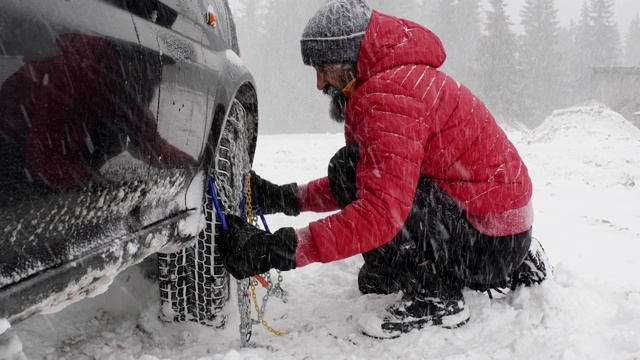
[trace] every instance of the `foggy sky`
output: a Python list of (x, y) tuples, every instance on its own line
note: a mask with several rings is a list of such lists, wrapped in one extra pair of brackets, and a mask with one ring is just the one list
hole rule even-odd
[[(268, 0), (249, 0), (240, 5), (238, 0), (228, 0), (238, 16), (238, 34), (245, 62), (254, 75), (258, 85), (260, 121), (260, 132), (265, 134), (310, 132), (342, 132), (342, 125), (337, 125), (329, 119), (329, 102), (324, 94), (316, 90), (314, 69), (303, 65), (300, 56), (299, 38), (306, 23), (316, 10), (322, 0), (271, 0), (270, 4), (273, 8), (268, 15), (261, 18), (260, 13), (250, 11), (248, 17), (244, 17), (244, 6), (254, 6)], [(510, 121), (533, 128), (553, 110), (580, 103), (590, 96), (589, 79), (590, 70), (587, 66), (569, 66), (571, 72), (547, 82), (545, 93), (557, 92), (564, 93), (569, 82), (572, 88), (571, 96), (551, 97), (538, 96), (534, 99), (525, 93), (532, 86), (521, 88), (523, 93), (511, 100), (522, 103), (513, 107), (523, 109), (498, 115), (504, 123)], [(463, 60), (454, 62), (463, 53), (454, 44), (450, 44), (450, 58), (445, 71), (481, 95), (485, 102), (493, 105), (497, 110), (492, 110), (498, 114), (502, 102), (494, 92), (483, 88), (483, 79), (473, 67), (468, 67)], [(624, 45), (630, 21), (640, 9), (640, 0), (616, 0), (613, 21), (620, 23), (619, 34)], [(571, 20), (578, 21), (584, 0), (555, 0), (554, 5), (558, 10), (558, 19), (565, 29)], [(527, 0), (508, 0), (508, 9), (515, 32), (520, 26), (520, 14)], [(521, 74), (512, 74), (522, 82)], [(490, 0), (481, 0), (485, 5)], [(258, 23), (262, 24), (260, 29), (256, 27)], [(456, 41), (455, 36), (448, 41)], [(441, 31), (447, 32), (446, 26)]]
[[(615, 10), (614, 21), (618, 22), (620, 33), (623, 39), (627, 32), (631, 21), (640, 11), (640, 0), (617, 0), (613, 2), (616, 4)], [(586, 0), (555, 0), (555, 6), (559, 12), (559, 19), (562, 25), (566, 27), (572, 19), (576, 22), (579, 20), (581, 7)], [(516, 31), (520, 30), (520, 13), (526, 0), (509, 0), (507, 3), (507, 10), (515, 26)], [(236, 8), (238, 3), (234, 0), (229, 0), (231, 7)]]

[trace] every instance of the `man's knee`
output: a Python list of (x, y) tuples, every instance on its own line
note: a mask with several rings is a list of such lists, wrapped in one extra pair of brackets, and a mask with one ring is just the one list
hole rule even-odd
[(336, 152), (329, 163), (328, 172), (329, 181), (332, 192), (339, 205), (343, 208), (356, 199), (356, 168), (359, 160), (358, 145), (347, 145)]

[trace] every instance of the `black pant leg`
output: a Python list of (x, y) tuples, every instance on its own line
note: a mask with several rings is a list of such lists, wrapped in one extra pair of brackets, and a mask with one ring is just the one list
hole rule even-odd
[(532, 233), (531, 229), (522, 233), (506, 236), (489, 236), (481, 233), (471, 225), (464, 212), (451, 197), (442, 190), (429, 179), (421, 177), (418, 203), (425, 209), (426, 215), (424, 223), (420, 231), (416, 236), (419, 253), (433, 261), (441, 271), (447, 272), (465, 283), (489, 284), (502, 281), (521, 264), (530, 246)]

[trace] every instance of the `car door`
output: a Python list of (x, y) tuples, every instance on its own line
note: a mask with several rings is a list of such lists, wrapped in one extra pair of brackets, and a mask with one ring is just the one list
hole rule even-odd
[[(177, 161), (171, 160), (177, 152), (179, 159), (189, 158), (190, 168), (181, 167), (185, 172), (174, 176), (184, 176), (185, 183), (190, 183), (196, 169), (200, 166), (203, 152), (212, 117), (214, 92), (220, 76), (220, 67), (214, 65), (213, 56), (203, 49), (205, 19), (197, 0), (104, 0), (112, 2), (116, 1), (130, 11), (140, 48), (121, 47), (120, 55), (127, 72), (140, 79), (135, 81), (139, 86), (132, 91), (156, 124), (160, 141), (155, 141), (155, 147), (150, 145), (145, 153), (135, 156), (113, 158), (104, 168), (103, 175), (109, 179), (120, 179), (135, 174), (139, 180), (152, 174), (158, 174), (158, 164), (175, 167)], [(137, 215), (141, 227), (171, 216), (177, 211), (196, 206), (187, 202), (187, 198), (183, 196), (171, 200), (172, 206), (158, 206), (158, 202), (145, 204), (139, 207)], [(155, 184), (163, 192), (162, 184)]]
[(210, 110), (207, 101), (208, 85), (218, 82), (219, 74), (217, 69), (205, 66), (202, 44), (204, 33), (202, 16), (197, 1), (159, 0), (156, 4), (157, 8), (174, 14), (172, 21), (162, 23), (136, 18), (135, 22), (140, 34), (140, 40), (148, 46), (156, 46), (163, 55), (162, 78), (157, 96), (152, 106), (157, 116), (159, 133), (172, 145), (198, 160), (204, 147), (204, 141), (207, 130), (207, 114)]

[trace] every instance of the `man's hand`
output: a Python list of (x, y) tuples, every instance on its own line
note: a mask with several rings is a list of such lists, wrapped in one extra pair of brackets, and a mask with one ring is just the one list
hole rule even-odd
[(263, 179), (251, 170), (251, 189), (253, 198), (257, 200), (258, 204), (265, 214), (283, 213), (292, 216), (296, 216), (300, 214), (300, 207), (298, 201), (298, 187), (296, 183), (281, 185), (277, 185)]
[(296, 268), (296, 257), (297, 239), (293, 228), (283, 228), (272, 234), (268, 233), (249, 224), (243, 219), (234, 215), (226, 215), (226, 221), (229, 227), (229, 231), (224, 232), (215, 239), (223, 259), (226, 268), (236, 279), (242, 279), (269, 271), (270, 269), (287, 270)]

